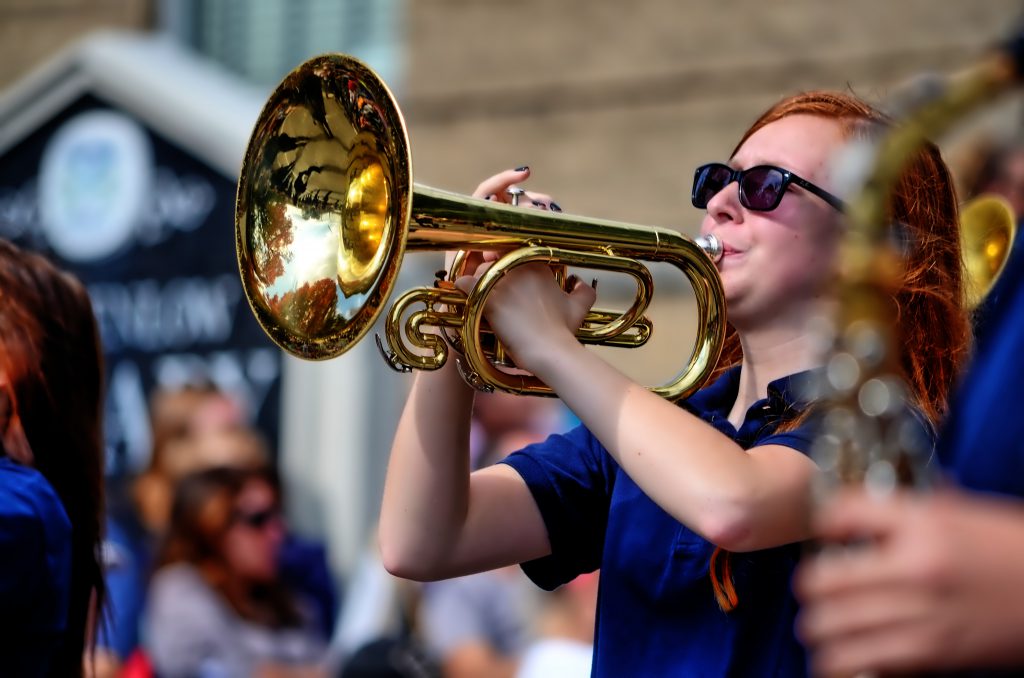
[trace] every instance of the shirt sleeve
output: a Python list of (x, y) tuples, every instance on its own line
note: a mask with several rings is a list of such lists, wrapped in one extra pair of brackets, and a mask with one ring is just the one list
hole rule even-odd
[(33, 598), (40, 579), (39, 575), (45, 572), (45, 561), (43, 531), (37, 517), (27, 508), (12, 501), (8, 494), (0, 491), (0, 561), (0, 600), (4, 601), (4, 609), (24, 609)]
[(552, 590), (585, 572), (590, 572), (600, 567), (612, 490), (619, 468), (604, 448), (585, 427), (580, 426), (565, 434), (553, 435), (543, 442), (529, 446), (506, 457), (502, 462), (514, 468), (527, 484), (544, 520), (552, 550), (551, 555), (523, 564), (523, 570), (535, 584), (546, 590)]
[(0, 608), (19, 620), (21, 630), (36, 633), (59, 633), (65, 628), (71, 581), (71, 525), (56, 493), (38, 471), (7, 463), (0, 466)]

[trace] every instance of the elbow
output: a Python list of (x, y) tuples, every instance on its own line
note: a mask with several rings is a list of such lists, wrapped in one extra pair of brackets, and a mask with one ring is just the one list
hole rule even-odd
[(393, 548), (389, 548), (389, 544), (385, 540), (381, 539), (379, 546), (381, 564), (390, 575), (404, 579), (416, 580), (409, 559), (404, 557), (400, 550)]
[(748, 523), (743, 521), (719, 521), (720, 524), (711, 525), (703, 536), (709, 541), (725, 550), (732, 552), (741, 552), (755, 550), (751, 545), (751, 539), (753, 532)]
[(387, 549), (382, 543), (381, 548), (381, 561), (384, 568), (390, 575), (403, 579), (421, 582), (429, 581), (434, 579), (417, 559), (410, 557), (398, 550)]
[(389, 558), (385, 554), (382, 558), (384, 569), (391, 575), (395, 577), (407, 580), (419, 582), (425, 582), (434, 580), (435, 578), (429, 576), (422, 568), (407, 560)]
[(756, 532), (753, 507), (747, 502), (739, 501), (714, 502), (698, 519), (695, 531), (712, 543), (727, 551), (740, 552), (752, 550), (751, 545)]
[(379, 553), (382, 566), (390, 575), (403, 579), (420, 582), (434, 581), (441, 578), (431, 561), (422, 551), (416, 549), (414, 545), (405, 543), (402, 539), (390, 537), (381, 529), (378, 534)]

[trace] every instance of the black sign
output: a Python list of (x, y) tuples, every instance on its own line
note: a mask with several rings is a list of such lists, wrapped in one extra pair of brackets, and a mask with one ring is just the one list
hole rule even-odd
[(90, 95), (84, 95), (9, 149), (0, 162), (0, 236), (42, 253), (81, 278), (89, 290), (100, 326), (107, 365), (106, 428), (109, 472), (135, 471), (146, 464), (151, 450), (147, 400), (155, 387), (211, 382), (237, 399), (273, 445), (277, 442), (280, 392), (281, 353), (260, 330), (249, 309), (238, 276), (233, 235), (235, 183), (150, 129), (143, 122)]

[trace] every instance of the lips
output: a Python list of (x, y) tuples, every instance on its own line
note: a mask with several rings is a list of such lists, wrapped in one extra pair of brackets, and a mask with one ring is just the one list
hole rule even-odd
[(744, 250), (741, 250), (730, 244), (728, 242), (722, 241), (722, 252), (723, 256), (727, 256), (731, 255), (742, 254)]
[(722, 255), (718, 262), (718, 267), (720, 271), (724, 271), (739, 263), (742, 259), (745, 251), (727, 243), (723, 242), (722, 247)]

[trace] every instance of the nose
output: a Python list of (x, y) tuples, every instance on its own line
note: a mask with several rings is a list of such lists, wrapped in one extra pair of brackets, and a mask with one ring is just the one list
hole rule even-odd
[(742, 206), (739, 200), (739, 185), (738, 181), (732, 181), (710, 199), (707, 204), (707, 213), (713, 224), (720, 224), (730, 222), (738, 223), (742, 222)]

